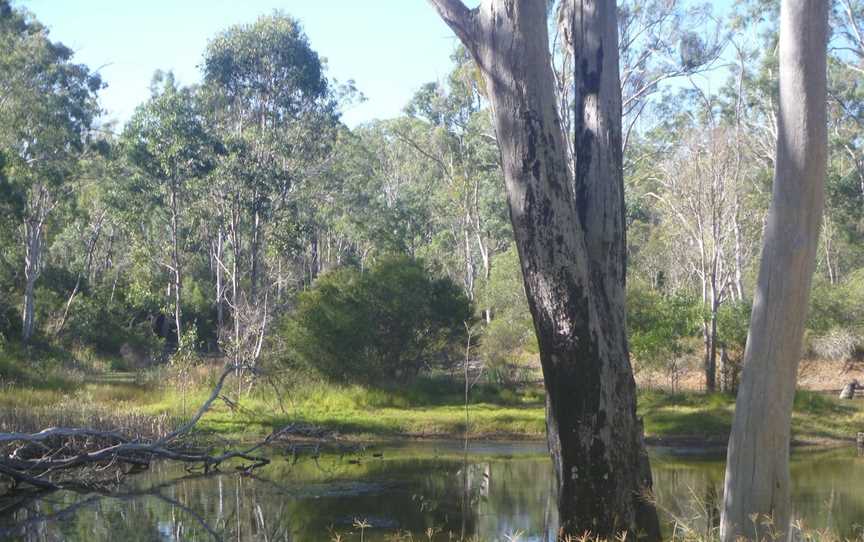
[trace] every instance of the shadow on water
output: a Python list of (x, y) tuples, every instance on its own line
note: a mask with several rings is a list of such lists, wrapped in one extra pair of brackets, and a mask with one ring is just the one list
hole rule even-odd
[[(207, 476), (187, 474), (182, 467), (159, 463), (146, 473), (128, 478), (119, 489), (109, 493), (60, 491), (47, 494), (20, 494), (0, 499), (0, 539), (31, 541), (138, 541), (161, 540), (315, 541), (335, 539), (359, 540), (361, 527), (366, 541), (393, 540), (393, 533), (410, 531), (416, 540), (451, 540), (476, 536), (482, 540), (506, 540), (516, 534), (521, 541), (551, 540), (557, 523), (550, 464), (543, 443), (474, 443), (466, 456), (460, 442), (430, 442), (383, 446), (346, 455), (323, 455), (319, 458), (296, 458), (276, 450), (273, 463), (250, 476), (228, 473)], [(793, 497), (796, 514), (808, 529), (831, 529), (841, 536), (855, 539), (864, 533), (864, 461), (852, 448), (827, 451), (795, 454), (792, 461)], [(719, 524), (718, 500), (722, 489), (722, 456), (679, 455), (668, 450), (653, 450), (652, 462), (658, 503), (667, 519), (666, 536), (686, 528), (696, 533), (709, 532)]]

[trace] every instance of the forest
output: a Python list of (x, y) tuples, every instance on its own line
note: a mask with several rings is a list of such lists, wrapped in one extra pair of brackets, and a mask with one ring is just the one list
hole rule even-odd
[[(22, 483), (57, 492), (89, 479), (69, 495), (107, 494), (99, 469), (141, 466), (141, 455), (201, 463), (206, 471), (230, 460), (258, 461), (259, 445), (242, 452), (236, 442), (290, 442), (292, 457), (310, 446), (363, 447), (382, 440), (466, 439), (477, 440), (546, 441), (552, 454), (561, 535), (633, 533), (634, 539), (730, 540), (751, 536), (719, 518), (766, 512), (787, 523), (800, 509), (754, 498), (743, 512), (721, 498), (706, 530), (678, 536), (658, 504), (647, 521), (638, 499), (623, 496), (658, 460), (650, 446), (719, 448), (733, 457), (744, 394), (760, 397), (757, 360), (775, 354), (759, 347), (759, 310), (792, 315), (765, 342), (789, 340), (785, 368), (766, 366), (766, 384), (788, 407), (773, 444), (756, 444), (760, 472), (781, 464), (776, 493), (799, 494), (789, 479), (788, 441), (824, 448), (847, 444), (864, 431), (864, 404), (855, 379), (864, 383), (864, 4), (859, 0), (782, 0), (743, 0), (721, 6), (669, 0), (598, 2), (594, 13), (580, 12), (574, 1), (518, 0), (514, 16), (503, 1), (487, 0), (470, 10), (457, 0), (430, 1), (428, 18), (440, 16), (456, 34), (449, 75), (421, 86), (397, 117), (346, 125), (343, 112), (367, 98), (353, 80), (337, 81), (290, 9), (269, 11), (250, 23), (226, 24), (200, 52), (200, 81), (182, 85), (171, 71), (154, 72), (147, 98), (124, 124), (105, 118), (99, 96), (108, 83), (23, 6), (0, 0), (0, 453), (0, 495), (0, 538), (36, 540), (14, 525), (51, 512), (7, 504)], [(826, 19), (824, 100), (794, 93), (794, 101), (824, 109), (825, 143), (803, 153), (824, 161), (824, 202), (817, 215), (792, 215), (814, 235), (812, 277), (800, 275), (806, 290), (783, 306), (756, 295), (798, 277), (798, 264), (766, 268), (774, 251), (772, 228), (790, 125), (785, 112), (784, 31), (819, 49), (792, 26), (797, 14), (817, 27), (820, 12)], [(283, 536), (287, 540), (372, 540), (391, 527), (358, 517), (344, 529)], [(495, 45), (494, 17), (510, 17), (514, 44), (546, 40), (541, 57), (505, 55)], [(49, 454), (32, 442), (3, 435), (36, 434), (48, 428), (85, 428)], [(238, 529), (228, 525), (175, 534), (175, 539), (266, 539)], [(110, 445), (122, 451), (94, 459), (77, 480), (58, 464)], [(126, 453), (105, 438), (115, 430), (153, 447)], [(460, 540), (518, 540), (475, 525), (465, 533)], [(859, 520), (839, 528), (837, 540), (864, 536)], [(449, 539), (430, 522), (429, 531), (406, 527), (418, 539)], [(222, 456), (200, 451), (209, 438), (227, 450)], [(582, 16), (599, 28), (597, 36), (579, 28)], [(760, 523), (755, 539), (780, 539)], [(860, 461), (847, 475), (864, 484)], [(555, 167), (574, 184), (561, 189)], [(572, 227), (562, 222), (566, 207), (576, 216)], [(864, 502), (849, 497), (852, 509), (864, 514)]]

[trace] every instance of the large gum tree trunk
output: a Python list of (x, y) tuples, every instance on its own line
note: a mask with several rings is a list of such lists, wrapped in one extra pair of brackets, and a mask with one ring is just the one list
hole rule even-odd
[(484, 75), (501, 153), (508, 201), (527, 294), (537, 334), (547, 396), (547, 435), (556, 475), (562, 534), (581, 534), (586, 531), (609, 539), (623, 531), (649, 539), (660, 539), (656, 510), (643, 499), (652, 483), (636, 408), (635, 385), (629, 359), (625, 328), (624, 283), (625, 275), (624, 210), (621, 153), (621, 100), (618, 70), (615, 2), (565, 2), (561, 18), (577, 63), (575, 114), (576, 170), (569, 169), (566, 139), (556, 105), (547, 27), (547, 2), (535, 0), (487, 0), (471, 11), (458, 0), (431, 0), (441, 16), (466, 45)]
[(745, 354), (743, 373), (728, 451), (721, 535), (723, 541), (730, 542), (742, 537), (771, 538), (765, 519), (772, 518), (773, 530), (788, 534), (790, 527), (790, 495), (789, 452), (791, 413), (822, 212), (827, 150), (826, 105), (826, 53), (828, 0), (783, 0), (781, 11), (780, 44), (780, 89), (777, 151), (772, 201), (764, 237), (762, 258)]

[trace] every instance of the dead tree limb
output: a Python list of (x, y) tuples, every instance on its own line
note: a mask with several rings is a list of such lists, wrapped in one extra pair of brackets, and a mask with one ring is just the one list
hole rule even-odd
[(215, 454), (212, 450), (191, 446), (182, 440), (190, 433), (220, 395), (228, 375), (241, 369), (251, 370), (253, 368), (229, 363), (224, 368), (209, 397), (188, 421), (166, 435), (154, 440), (132, 439), (116, 431), (102, 431), (86, 428), (49, 428), (36, 433), (0, 433), (0, 475), (10, 479), (16, 484), (25, 484), (47, 490), (87, 484), (78, 473), (70, 477), (66, 474), (72, 469), (95, 467), (102, 470), (112, 467), (146, 468), (154, 459), (164, 459), (201, 465), (205, 472), (216, 469), (227, 460), (240, 459), (251, 462), (241, 468), (247, 471), (269, 463), (268, 458), (254, 453), (281, 435), (280, 431), (274, 432), (262, 441), (248, 448)]

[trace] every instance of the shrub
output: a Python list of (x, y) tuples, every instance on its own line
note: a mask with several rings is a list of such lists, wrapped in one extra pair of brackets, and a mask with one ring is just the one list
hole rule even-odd
[(807, 328), (817, 336), (824, 335), (836, 328), (854, 328), (861, 325), (864, 315), (864, 268), (851, 274), (841, 283), (835, 286), (823, 281), (816, 281), (811, 292), (810, 307)]
[(813, 354), (819, 358), (823, 359), (848, 362), (852, 359), (859, 348), (861, 344), (861, 337), (848, 328), (836, 327), (824, 334), (810, 339), (810, 348)]
[(421, 262), (404, 256), (385, 257), (364, 274), (353, 268), (342, 268), (321, 276), (310, 290), (300, 294), (297, 307), (284, 323), (282, 334), (287, 343), (289, 356), (295, 361), (334, 381), (361, 381), (369, 383), (411, 380), (436, 357), (447, 360), (447, 349), (462, 338), (464, 321), (470, 316), (469, 302), (458, 287), (450, 279), (432, 279)]
[(523, 362), (526, 354), (538, 351), (536, 337), (524, 290), (520, 265), (515, 246), (497, 257), (491, 271), (490, 278), (480, 293), (480, 308), (491, 310), (492, 317), (491, 322), (483, 328), (483, 333), (480, 339), (478, 352), (492, 381), (501, 384), (511, 383), (523, 379), (530, 370)]
[(128, 313), (118, 303), (110, 304), (100, 296), (91, 296), (79, 294), (74, 301), (63, 334), (64, 340), (78, 345), (91, 347), (101, 354), (117, 355), (122, 353), (124, 345), (128, 345), (139, 351), (148, 352), (158, 349), (158, 342), (146, 321), (130, 325)]
[(689, 352), (691, 341), (687, 340), (698, 333), (699, 328), (701, 304), (696, 300), (680, 295), (665, 295), (636, 281), (631, 281), (627, 295), (627, 318), (630, 349), (635, 360), (640, 368), (649, 368), (661, 371), (668, 376), (674, 390), (683, 369), (683, 356)]

